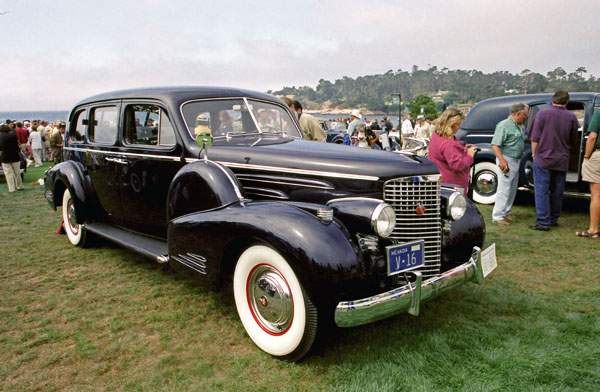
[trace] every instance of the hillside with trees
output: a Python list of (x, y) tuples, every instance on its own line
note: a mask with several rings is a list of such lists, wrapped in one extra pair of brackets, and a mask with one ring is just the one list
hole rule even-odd
[(421, 95), (432, 97), (439, 111), (449, 105), (471, 105), (484, 99), (497, 96), (533, 93), (550, 92), (562, 89), (572, 92), (581, 91), (600, 91), (600, 80), (592, 75), (586, 78), (586, 67), (580, 67), (569, 73), (560, 67), (548, 72), (544, 75), (525, 69), (519, 74), (512, 74), (507, 71), (498, 71), (488, 74), (475, 70), (451, 70), (434, 66), (426, 70), (413, 66), (412, 71), (390, 70), (384, 74), (360, 76), (356, 78), (344, 77), (333, 82), (321, 79), (315, 89), (309, 86), (297, 87), (285, 87), (278, 91), (268, 91), (275, 95), (292, 95), (310, 109), (328, 110), (335, 109), (361, 108), (376, 112), (395, 113), (398, 107), (392, 104), (391, 93), (401, 93), (404, 107)]

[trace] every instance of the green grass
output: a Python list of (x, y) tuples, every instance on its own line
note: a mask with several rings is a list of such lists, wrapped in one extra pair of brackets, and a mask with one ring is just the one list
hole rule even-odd
[(574, 237), (573, 232), (587, 227), (587, 201), (568, 200), (558, 228), (545, 233), (531, 231), (526, 226), (534, 222), (535, 211), (529, 196), (521, 197), (515, 211), (520, 221), (504, 229), (490, 224), (491, 206), (480, 207), (488, 224), (486, 245), (496, 242), (499, 266), (481, 287), (471, 283), (423, 305), (421, 317), (402, 315), (361, 327), (334, 330), (303, 362), (292, 364), (279, 361), (261, 352), (251, 342), (239, 322), (230, 294), (207, 292), (192, 281), (131, 252), (103, 241), (90, 249), (72, 247), (65, 236), (55, 235), (61, 220), (59, 212), (50, 210), (43, 196), (43, 187), (28, 184), (43, 176), (43, 170), (30, 168), (25, 177), (26, 191), (8, 194), (5, 182), (0, 184), (0, 388), (4, 391), (205, 391), (303, 391), (307, 390), (364, 391), (598, 391), (600, 384), (600, 241)]

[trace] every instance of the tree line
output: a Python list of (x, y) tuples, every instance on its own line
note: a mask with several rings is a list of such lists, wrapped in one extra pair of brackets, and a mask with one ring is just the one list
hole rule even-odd
[(574, 71), (569, 73), (560, 67), (548, 72), (544, 75), (525, 69), (519, 74), (513, 74), (507, 71), (498, 71), (488, 74), (477, 70), (451, 70), (434, 66), (424, 71), (413, 65), (412, 71), (390, 70), (383, 74), (360, 76), (356, 78), (344, 77), (333, 82), (321, 79), (315, 89), (309, 86), (297, 87), (285, 87), (278, 91), (267, 91), (275, 95), (292, 95), (309, 109), (354, 108), (362, 108), (373, 111), (389, 113), (396, 113), (399, 106), (392, 103), (392, 94), (400, 93), (404, 107), (421, 95), (432, 96), (439, 110), (447, 106), (464, 104), (471, 105), (481, 100), (497, 96), (551, 92), (563, 89), (571, 92), (584, 91), (600, 91), (600, 80), (592, 75), (586, 78), (586, 67), (579, 67)]

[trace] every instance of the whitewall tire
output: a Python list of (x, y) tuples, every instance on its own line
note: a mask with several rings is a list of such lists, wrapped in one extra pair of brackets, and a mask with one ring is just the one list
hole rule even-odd
[(306, 354), (314, 342), (317, 328), (317, 313), (316, 309), (305, 293), (293, 270), (284, 258), (273, 249), (262, 245), (255, 245), (244, 251), (237, 261), (233, 281), (233, 288), (236, 306), (241, 321), (246, 331), (255, 344), (268, 354), (288, 360), (298, 360)]
[(487, 162), (476, 163), (472, 173), (474, 177), (471, 182), (473, 189), (473, 201), (480, 204), (494, 204), (495, 202), (498, 185), (498, 181), (500, 173), (499, 167), (495, 163)]
[(63, 194), (62, 207), (62, 212), (64, 229), (70, 242), (74, 245), (83, 247), (86, 243), (86, 231), (84, 227), (76, 222), (75, 213), (75, 207), (69, 190), (67, 188)]

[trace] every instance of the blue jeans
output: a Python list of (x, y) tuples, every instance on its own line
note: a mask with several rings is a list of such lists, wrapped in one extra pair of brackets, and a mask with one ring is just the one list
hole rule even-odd
[(556, 224), (561, 213), (563, 196), (566, 179), (566, 172), (549, 169), (545, 169), (538, 166), (534, 159), (533, 165), (534, 173), (534, 181), (535, 201), (537, 216), (537, 225), (547, 227), (552, 224)]

